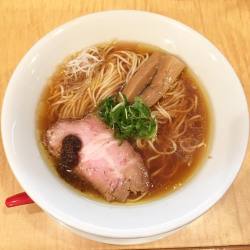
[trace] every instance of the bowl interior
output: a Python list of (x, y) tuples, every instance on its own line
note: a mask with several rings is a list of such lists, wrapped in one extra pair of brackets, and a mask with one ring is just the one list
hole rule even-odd
[[(19, 64), (10, 81), (5, 97), (2, 115), (2, 134), (6, 153), (12, 169), (19, 182), (37, 204), (54, 217), (68, 225), (83, 231), (99, 235), (125, 238), (130, 237), (143, 237), (173, 230), (193, 220), (214, 204), (223, 194), (232, 182), (238, 172), (245, 153), (248, 137), (248, 113), (245, 97), (240, 83), (231, 66), (217, 49), (201, 35), (182, 24), (165, 17), (150, 13), (134, 11), (110, 11), (84, 16), (58, 28), (47, 35), (36, 44), (25, 56)], [(68, 55), (85, 47), (113, 39), (139, 41), (155, 45), (160, 47), (183, 58), (199, 78), (210, 98), (214, 117), (214, 138), (209, 159), (191, 181), (187, 183), (184, 187), (172, 194), (150, 203), (132, 206), (119, 206), (100, 203), (87, 199), (71, 189), (50, 170), (42, 159), (37, 144), (35, 133), (35, 127), (36, 109), (39, 98), (48, 78), (53, 72), (58, 64)]]

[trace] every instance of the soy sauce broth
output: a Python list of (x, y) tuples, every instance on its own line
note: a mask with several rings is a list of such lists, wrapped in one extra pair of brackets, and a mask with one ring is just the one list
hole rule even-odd
[[(199, 102), (197, 113), (202, 116), (202, 120), (201, 124), (203, 133), (203, 138), (206, 145), (197, 149), (195, 152), (190, 155), (186, 155), (178, 151), (172, 155), (168, 156), (163, 156), (150, 162), (149, 173), (152, 184), (148, 193), (142, 200), (136, 202), (136, 204), (158, 199), (170, 193), (183, 186), (199, 169), (208, 157), (209, 149), (211, 142), (212, 133), (211, 112), (209, 102), (205, 92), (200, 83), (189, 68), (187, 67), (182, 73), (180, 77), (184, 82), (188, 95), (197, 95)], [(56, 159), (49, 155), (43, 142), (45, 131), (58, 119), (55, 117), (48, 117), (48, 101), (50, 87), (56, 82), (61, 80), (63, 76), (62, 67), (64, 63), (74, 56), (74, 54), (65, 59), (62, 65), (59, 66), (48, 82), (39, 102), (37, 112), (37, 137), (41, 153), (46, 162), (51, 168), (57, 174), (72, 187), (88, 198), (106, 202), (104, 199), (89, 183), (81, 181), (78, 177), (72, 174), (61, 172), (56, 166), (58, 165)], [(114, 50), (126, 49), (138, 52), (146, 52), (151, 53), (154, 51), (163, 51), (162, 49), (149, 45), (141, 43), (119, 42), (115, 46)], [(164, 145), (165, 137), (168, 133), (168, 126), (161, 125), (158, 130), (160, 135), (160, 146), (164, 151)], [(133, 148), (139, 153), (140, 153), (146, 165), (145, 159), (153, 156), (153, 152), (149, 150), (142, 150), (137, 148), (132, 141)], [(163, 166), (167, 166), (159, 172), (161, 173), (154, 176), (150, 175)], [(127, 204), (135, 204), (135, 201), (127, 201)], [(190, 132), (190, 136), (196, 136)]]

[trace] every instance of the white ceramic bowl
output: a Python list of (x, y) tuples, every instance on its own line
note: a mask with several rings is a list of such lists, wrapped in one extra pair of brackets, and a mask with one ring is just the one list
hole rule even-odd
[[(23, 188), (40, 207), (53, 217), (89, 238), (105, 242), (120, 244), (139, 243), (153, 240), (173, 231), (192, 221), (206, 211), (221, 198), (233, 181), (240, 168), (247, 145), (249, 128), (247, 104), (240, 82), (231, 66), (221, 53), (206, 39), (190, 28), (169, 18), (150, 13), (135, 11), (107, 11), (88, 15), (74, 20), (56, 29), (48, 34), (33, 46), (31, 50), (26, 54), (17, 67), (9, 83), (4, 101), (2, 113), (2, 135), (6, 154), (13, 172)], [(40, 154), (35, 136), (35, 120), (37, 103), (46, 82), (57, 66), (66, 56), (87, 46), (113, 39), (139, 41), (159, 46), (183, 58), (200, 79), (211, 100), (214, 118), (214, 138), (211, 153), (212, 158), (206, 161), (204, 165), (191, 181), (182, 188), (172, 194), (153, 202), (141, 205), (127, 206), (120, 206), (101, 203), (88, 199), (69, 188), (47, 167)]]

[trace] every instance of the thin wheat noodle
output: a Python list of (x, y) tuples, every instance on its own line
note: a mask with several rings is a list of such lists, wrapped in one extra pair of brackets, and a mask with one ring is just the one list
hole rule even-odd
[[(74, 55), (66, 62), (62, 72), (63, 79), (61, 79), (51, 86), (49, 99), (49, 115), (54, 116), (58, 119), (76, 118), (77, 119), (84, 117), (88, 112), (93, 112), (100, 103), (104, 99), (115, 94), (123, 88), (123, 87), (138, 70), (143, 63), (149, 58), (149, 54), (125, 50), (115, 50), (114, 43), (102, 46), (90, 47)], [(187, 128), (196, 129), (200, 129), (192, 124), (196, 121), (200, 120), (200, 116), (194, 113), (198, 108), (199, 99), (195, 94), (191, 97), (187, 96), (186, 88), (182, 79), (176, 81), (168, 87), (163, 97), (151, 108), (152, 114), (157, 121), (158, 125), (163, 124), (169, 128), (164, 140), (169, 142), (167, 147), (162, 151), (157, 148), (162, 139), (156, 133), (156, 137), (150, 140), (136, 139), (136, 146), (140, 149), (150, 149), (153, 153), (146, 161), (148, 165), (154, 160), (158, 158), (162, 155), (173, 155), (179, 148), (184, 152), (191, 153), (198, 148), (204, 146), (203, 141), (191, 142), (185, 139)]]

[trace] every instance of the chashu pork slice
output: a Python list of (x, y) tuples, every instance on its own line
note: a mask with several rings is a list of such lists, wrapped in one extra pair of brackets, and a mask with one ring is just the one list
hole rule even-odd
[(114, 200), (118, 201), (125, 202), (131, 193), (135, 194), (139, 194), (147, 192), (150, 184), (147, 170), (144, 165), (141, 157), (127, 141), (120, 142), (114, 138), (112, 130), (104, 123), (94, 115), (87, 115), (84, 119), (71, 121), (69, 120), (65, 120), (57, 121), (46, 133), (46, 142), (49, 152), (54, 156), (59, 158), (62, 147), (62, 142), (65, 137), (69, 135), (77, 136), (81, 141), (81, 148), (78, 152), (78, 164), (73, 169), (74, 173), (78, 175), (81, 179), (86, 180), (105, 197), (106, 200), (110, 201)]

